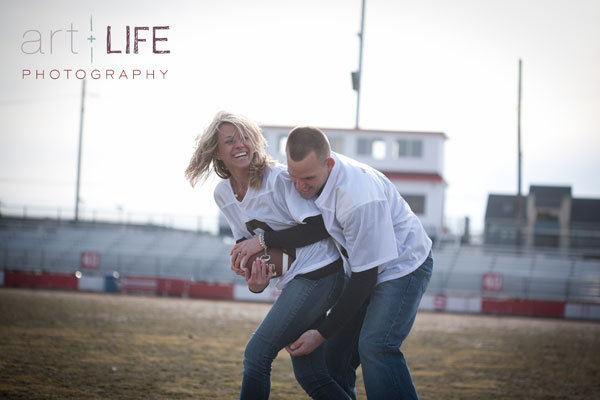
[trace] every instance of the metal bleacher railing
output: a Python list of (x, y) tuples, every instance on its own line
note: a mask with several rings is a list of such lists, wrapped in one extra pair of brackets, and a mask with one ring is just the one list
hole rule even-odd
[[(439, 248), (434, 253), (434, 273), (427, 292), (434, 294), (531, 299), (566, 301), (600, 302), (600, 260), (583, 258), (579, 253), (559, 251), (552, 249), (523, 249), (519, 250), (514, 248), (482, 246), (464, 246), (455, 248)], [(482, 282), (486, 274), (494, 274), (502, 278), (501, 290), (487, 290)]]
[[(81, 222), (76, 225), (68, 221), (21, 219), (4, 218), (0, 227), (0, 269), (15, 269), (27, 271), (41, 271), (71, 273), (81, 271), (85, 274), (103, 275), (118, 272), (121, 276), (138, 275), (190, 279), (207, 282), (238, 282), (238, 277), (229, 270), (229, 252), (233, 240), (208, 233), (180, 230), (144, 225)], [(100, 255), (100, 262), (98, 267), (92, 270), (86, 270), (81, 267), (81, 252), (93, 252)]]

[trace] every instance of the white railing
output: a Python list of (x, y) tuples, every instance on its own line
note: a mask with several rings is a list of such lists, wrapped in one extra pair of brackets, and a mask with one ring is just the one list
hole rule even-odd
[[(123, 208), (107, 209), (82, 207), (79, 211), (78, 221), (89, 223), (113, 223), (129, 225), (141, 225), (158, 226), (176, 229), (181, 229), (199, 232), (209, 232), (216, 233), (218, 229), (218, 216), (148, 212), (124, 210)], [(29, 219), (49, 219), (57, 221), (73, 221), (75, 216), (73, 208), (7, 204), (0, 202), (0, 216), (21, 218), (25, 221)]]

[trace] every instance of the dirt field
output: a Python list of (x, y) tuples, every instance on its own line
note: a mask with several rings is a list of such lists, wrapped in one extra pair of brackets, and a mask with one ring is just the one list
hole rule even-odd
[[(239, 396), (242, 371), (242, 356), (246, 341), (270, 305), (96, 294), (0, 289), (0, 398), (17, 399), (233, 399)], [(557, 320), (420, 313), (410, 336), (403, 346), (421, 399), (600, 399), (600, 324)], [(272, 399), (306, 399), (305, 395), (295, 381), (287, 353), (282, 352), (275, 362), (272, 377)], [(362, 381), (358, 381), (359, 398), (365, 399)]]

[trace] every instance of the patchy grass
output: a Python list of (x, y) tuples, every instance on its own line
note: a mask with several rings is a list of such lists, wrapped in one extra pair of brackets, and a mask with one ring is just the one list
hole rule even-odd
[[(0, 399), (231, 399), (239, 397), (242, 373), (242, 354), (248, 339), (271, 305), (230, 302), (11, 289), (1, 289), (0, 294)], [(412, 332), (403, 346), (416, 386), (422, 399), (583, 399), (600, 398), (600, 324), (559, 320), (420, 313)], [(303, 399), (307, 397), (294, 379), (289, 356), (283, 350), (275, 361), (272, 374), (272, 399)], [(357, 385), (359, 398), (365, 399), (360, 373)]]

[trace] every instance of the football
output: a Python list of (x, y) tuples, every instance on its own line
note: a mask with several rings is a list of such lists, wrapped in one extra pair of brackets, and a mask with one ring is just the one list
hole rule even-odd
[(246, 263), (246, 268), (250, 268), (255, 259), (258, 258), (265, 260), (266, 266), (273, 271), (272, 277), (281, 277), (288, 271), (295, 259), (293, 256), (289, 255), (287, 251), (277, 248), (267, 248), (266, 253), (262, 251), (249, 257)]

